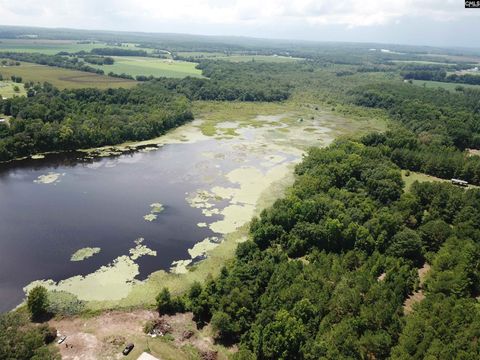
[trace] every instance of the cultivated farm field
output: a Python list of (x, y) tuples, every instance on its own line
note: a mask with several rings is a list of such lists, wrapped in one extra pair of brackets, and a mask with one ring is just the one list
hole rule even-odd
[(176, 61), (156, 58), (144, 57), (123, 57), (116, 56), (114, 65), (91, 65), (104, 70), (105, 74), (112, 72), (119, 74), (124, 73), (132, 76), (143, 75), (147, 76), (183, 78), (187, 76), (196, 77), (201, 77), (201, 70), (195, 68), (197, 64), (192, 62)]
[(272, 62), (279, 63), (292, 62), (297, 61), (303, 59), (293, 57), (274, 55), (253, 55), (235, 54), (227, 55), (222, 53), (214, 52), (211, 53), (207, 52), (179, 52), (178, 55), (185, 57), (191, 57), (201, 59), (211, 59), (228, 61), (235, 62), (260, 61), (258, 62)]
[(123, 87), (128, 88), (135, 86), (137, 82), (132, 80), (110, 77), (93, 73), (84, 72), (56, 67), (51, 67), (32, 63), (22, 62), (20, 66), (6, 67), (0, 67), (0, 73), (4, 78), (9, 79), (12, 75), (21, 76), (24, 82), (30, 81), (43, 83), (48, 82), (61, 89), (67, 88), (71, 89), (92, 87), (102, 89)]
[[(17, 52), (40, 53), (51, 55), (54, 55), (62, 51), (72, 53), (82, 51), (89, 52), (95, 48), (120, 48), (137, 49), (134, 44), (126, 43), (121, 47), (109, 45), (101, 42), (80, 42), (72, 40), (58, 40), (36, 39), (0, 39), (0, 51)], [(152, 49), (141, 48), (149, 53)]]

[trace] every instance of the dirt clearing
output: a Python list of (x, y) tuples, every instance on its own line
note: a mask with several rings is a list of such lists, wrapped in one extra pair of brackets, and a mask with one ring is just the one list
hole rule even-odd
[[(70, 360), (124, 359), (137, 359), (142, 352), (147, 352), (162, 360), (203, 359), (206, 353), (210, 357), (222, 360), (227, 358), (227, 353), (235, 350), (216, 345), (211, 334), (211, 330), (208, 326), (201, 330), (197, 330), (191, 313), (159, 317), (157, 312), (148, 310), (137, 310), (131, 312), (111, 311), (91, 318), (81, 317), (68, 318), (59, 320), (50, 320), (50, 325), (56, 328), (62, 336), (67, 336), (66, 340), (58, 346), (63, 359)], [(144, 325), (149, 321), (160, 319), (170, 327), (169, 333), (164, 336), (151, 337), (143, 332)], [(121, 352), (126, 344), (131, 342), (136, 346), (128, 356), (123, 356)]]

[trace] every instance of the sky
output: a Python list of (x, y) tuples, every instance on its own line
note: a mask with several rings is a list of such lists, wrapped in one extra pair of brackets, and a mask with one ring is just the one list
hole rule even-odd
[(326, 41), (374, 42), (442, 46), (480, 47), (480, 9), (465, 9), (463, 0), (185, 0), (0, 0), (0, 25), (14, 25), (48, 27), (63, 27), (81, 29), (110, 30), (244, 36), (263, 38), (296, 39)]

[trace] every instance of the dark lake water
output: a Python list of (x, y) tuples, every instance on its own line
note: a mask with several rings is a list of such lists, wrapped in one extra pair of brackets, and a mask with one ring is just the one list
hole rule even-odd
[[(214, 139), (190, 144), (178, 144), (166, 145), (157, 150), (143, 153), (139, 152), (109, 158), (83, 159), (76, 154), (51, 155), (41, 160), (25, 160), (6, 165), (0, 165), (0, 311), (7, 311), (20, 303), (24, 296), (22, 288), (34, 280), (43, 279), (61, 280), (76, 275), (85, 275), (93, 272), (101, 266), (109, 263), (120, 255), (127, 254), (135, 239), (143, 236), (145, 245), (157, 252), (157, 256), (144, 256), (136, 260), (140, 267), (140, 275), (136, 278), (143, 279), (157, 269), (169, 269), (173, 260), (190, 258), (187, 251), (193, 244), (215, 234), (209, 228), (198, 228), (197, 223), (207, 221), (200, 209), (193, 208), (185, 201), (186, 193), (194, 191), (204, 184), (203, 176), (210, 172), (227, 171), (236, 165), (221, 159), (206, 162), (200, 154), (218, 145)], [(83, 261), (73, 262), (69, 259), (75, 251), (84, 247), (101, 247), (100, 253)], [(150, 204), (156, 202), (164, 204), (165, 208), (156, 221), (147, 222), (142, 217), (150, 212)], [(34, 183), (35, 179), (50, 172), (61, 173), (60, 182), (53, 184)], [(215, 215), (208, 218), (208, 222), (221, 218)]]

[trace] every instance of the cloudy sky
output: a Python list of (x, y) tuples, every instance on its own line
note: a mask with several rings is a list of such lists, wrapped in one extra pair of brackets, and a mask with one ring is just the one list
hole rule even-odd
[(326, 41), (352, 41), (434, 45), (448, 45), (480, 47), (480, 9), (465, 9), (463, 0), (238, 0), (0, 0), (1, 25), (15, 25), (134, 31), (187, 33), (211, 35), (234, 35), (267, 38), (300, 39)]

